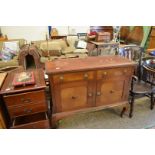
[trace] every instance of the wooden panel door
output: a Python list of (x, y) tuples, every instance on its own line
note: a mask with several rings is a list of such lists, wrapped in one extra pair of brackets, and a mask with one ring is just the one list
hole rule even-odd
[(131, 68), (117, 68), (113, 69), (103, 70), (98, 71), (97, 76), (98, 80), (97, 84), (96, 101), (96, 106), (109, 105), (117, 104), (117, 103), (121, 102), (126, 101), (128, 100), (129, 90), (130, 86), (131, 76), (133, 72), (133, 69)]
[(120, 102), (123, 100), (124, 90), (125, 83), (125, 79), (120, 79), (120, 81), (116, 80), (112, 79), (114, 80), (102, 81), (98, 81), (97, 85), (96, 100), (96, 106), (104, 105), (108, 105)]
[(85, 73), (81, 72), (80, 73), (76, 73), (68, 74), (63, 75), (63, 81), (58, 80), (61, 79), (62, 79), (62, 74), (58, 79), (59, 76), (57, 75), (54, 77), (53, 77), (55, 85), (54, 84), (54, 88), (53, 97), (54, 95), (53, 102), (53, 113), (55, 113), (71, 111), (77, 110), (93, 106), (94, 104), (95, 106), (95, 98), (96, 82), (94, 79), (94, 74), (93, 72), (89, 72)]

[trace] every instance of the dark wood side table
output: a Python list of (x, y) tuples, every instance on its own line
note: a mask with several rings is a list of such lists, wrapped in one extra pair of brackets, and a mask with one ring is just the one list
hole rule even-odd
[(10, 123), (9, 128), (50, 128), (50, 122), (48, 118), (48, 107), (45, 95), (45, 90), (46, 86), (45, 83), (43, 70), (41, 69), (32, 70), (34, 73), (35, 80), (35, 84), (26, 86), (16, 87), (13, 86), (12, 83), (15, 73), (24, 71), (20, 69), (13, 72), (8, 73), (8, 75), (1, 89), (0, 95), (1, 94), (2, 95), (2, 99), (6, 106), (10, 117)]

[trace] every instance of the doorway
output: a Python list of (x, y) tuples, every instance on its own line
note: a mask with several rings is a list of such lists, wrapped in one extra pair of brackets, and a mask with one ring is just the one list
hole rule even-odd
[(33, 55), (28, 54), (25, 58), (26, 65), (25, 63), (26, 69), (31, 69), (36, 68), (35, 61)]

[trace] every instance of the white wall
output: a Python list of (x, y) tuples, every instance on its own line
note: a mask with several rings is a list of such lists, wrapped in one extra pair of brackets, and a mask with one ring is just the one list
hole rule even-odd
[(89, 32), (90, 29), (89, 26), (52, 26), (53, 28), (57, 28), (59, 35), (63, 35), (64, 33), (64, 35), (73, 34), (81, 33), (85, 33)]
[[(48, 34), (48, 26), (1, 26), (1, 30), (3, 34), (8, 36), (8, 39), (16, 39), (23, 38), (27, 40), (28, 42), (38, 40), (45, 40), (46, 38), (46, 34)], [(87, 33), (89, 30), (89, 26), (52, 26), (52, 28), (57, 28), (59, 35), (64, 35), (80, 33)]]
[(46, 34), (48, 34), (48, 27), (46, 26), (1, 26), (1, 30), (3, 34), (3, 35), (7, 35), (8, 39), (16, 39), (23, 38), (27, 40), (29, 42), (33, 40), (33, 41), (36, 40), (45, 40), (46, 38)]

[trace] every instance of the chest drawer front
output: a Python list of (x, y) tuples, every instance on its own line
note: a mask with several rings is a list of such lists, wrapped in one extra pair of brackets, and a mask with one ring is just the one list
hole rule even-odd
[(23, 106), (14, 106), (8, 107), (8, 110), (11, 117), (15, 117), (20, 116), (29, 115), (35, 113), (47, 111), (47, 106), (45, 102), (44, 103), (36, 104), (27, 104)]
[(49, 129), (50, 128), (49, 121), (47, 120), (43, 120), (35, 122), (19, 125), (11, 127), (13, 128), (11, 129)]
[(97, 79), (100, 80), (102, 79), (105, 80), (113, 79), (114, 77), (114, 79), (118, 77), (121, 77), (128, 76), (132, 74), (133, 70), (132, 68), (127, 68), (123, 67), (125, 68), (116, 68), (110, 69), (98, 70), (97, 73)]
[(70, 73), (55, 75), (53, 77), (53, 82), (55, 83), (70, 82), (76, 81), (87, 80), (93, 80), (94, 78), (94, 72), (92, 71), (87, 71), (85, 72), (80, 72), (74, 73)]
[(41, 91), (36, 91), (32, 92), (24, 93), (12, 95), (4, 96), (4, 100), (7, 106), (22, 105), (29, 104), (31, 104), (29, 103), (34, 104), (42, 102), (45, 102), (45, 94), (44, 90), (39, 90)]

